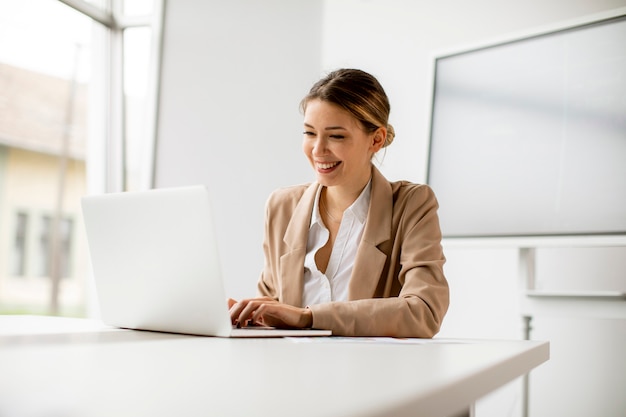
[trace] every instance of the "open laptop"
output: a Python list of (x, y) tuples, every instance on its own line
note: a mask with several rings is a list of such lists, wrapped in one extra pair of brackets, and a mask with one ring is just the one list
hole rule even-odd
[(124, 328), (210, 336), (235, 337), (325, 336), (332, 334), (329, 330), (260, 328), (254, 327), (234, 328), (231, 324), (221, 272), (217, 243), (208, 191), (203, 185), (135, 192), (115, 193), (82, 197), (81, 203), (102, 320), (108, 325)]

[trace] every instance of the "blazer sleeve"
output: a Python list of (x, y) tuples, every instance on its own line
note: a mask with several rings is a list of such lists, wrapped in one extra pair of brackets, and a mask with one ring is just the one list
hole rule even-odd
[[(443, 272), (443, 266), (445, 259), (441, 245), (441, 232), (437, 213), (438, 205), (436, 198), (429, 186), (411, 186), (404, 195), (394, 198), (392, 239), (382, 251), (388, 256), (387, 265), (375, 289), (373, 298), (348, 301), (327, 303), (309, 306), (313, 314), (313, 326), (317, 328), (332, 329), (334, 335), (355, 336), (377, 336), (430, 338), (438, 332), (449, 303), (449, 293), (448, 284)], [(354, 275), (351, 279), (360, 279)]]

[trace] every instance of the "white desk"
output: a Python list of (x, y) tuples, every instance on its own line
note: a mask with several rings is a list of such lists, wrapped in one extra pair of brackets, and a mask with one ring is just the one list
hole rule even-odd
[(88, 320), (19, 316), (0, 316), (0, 417), (97, 416), (135, 417), (184, 416), (291, 416), (337, 417), (412, 416), (445, 417), (458, 414), (471, 407), (477, 399), (508, 382), (525, 374), (550, 358), (548, 342), (514, 341), (413, 340), (405, 344), (392, 340), (369, 341), (332, 338), (306, 339), (226, 339), (113, 329)]

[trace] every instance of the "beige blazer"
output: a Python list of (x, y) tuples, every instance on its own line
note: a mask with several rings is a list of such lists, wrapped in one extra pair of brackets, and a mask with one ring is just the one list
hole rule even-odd
[[(371, 197), (367, 220), (350, 279), (348, 301), (326, 303), (308, 306), (313, 313), (313, 328), (331, 329), (334, 335), (361, 336), (431, 337), (438, 333), (449, 303), (449, 288), (443, 272), (444, 257), (441, 245), (441, 233), (437, 213), (438, 203), (430, 187), (402, 181), (390, 182), (373, 166)], [(319, 183), (281, 188), (270, 195), (266, 207), (265, 237), (264, 242), (265, 265), (257, 287), (259, 296), (267, 296), (294, 306), (301, 306), (304, 277), (304, 260), (313, 205)]]

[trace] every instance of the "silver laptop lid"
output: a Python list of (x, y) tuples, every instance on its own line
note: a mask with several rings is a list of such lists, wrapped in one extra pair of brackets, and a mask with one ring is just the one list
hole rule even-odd
[(231, 330), (220, 266), (219, 257), (208, 192), (205, 186), (185, 187), (89, 196), (82, 198), (83, 212), (102, 320), (109, 325), (127, 328), (219, 336), (228, 336)]

